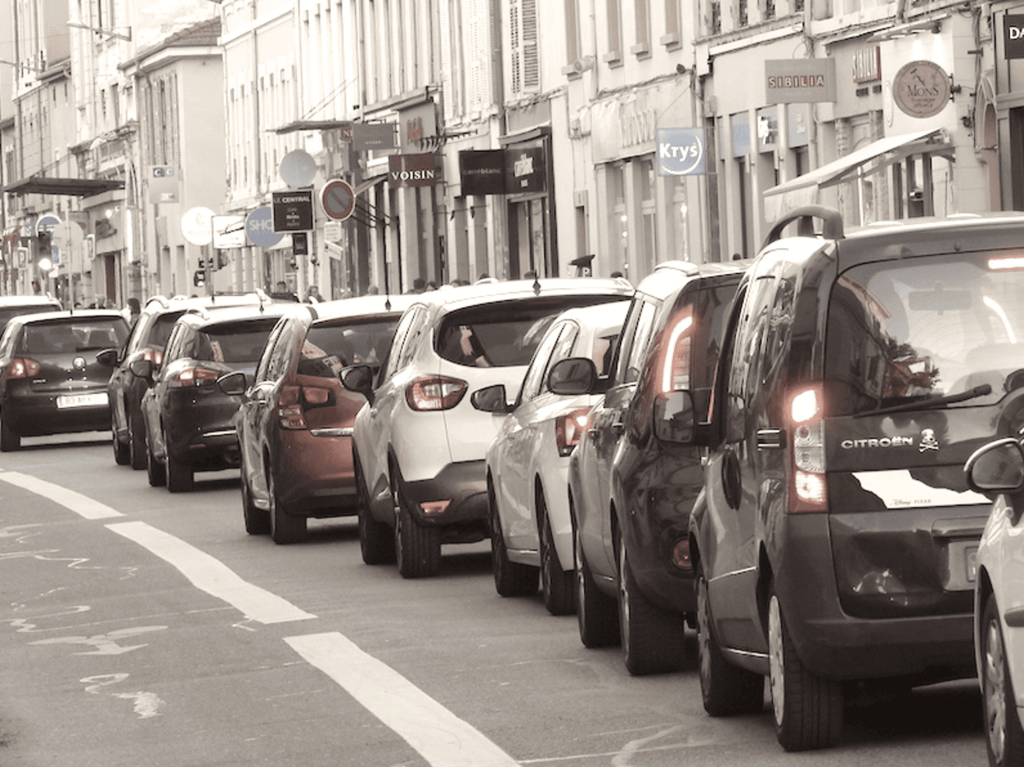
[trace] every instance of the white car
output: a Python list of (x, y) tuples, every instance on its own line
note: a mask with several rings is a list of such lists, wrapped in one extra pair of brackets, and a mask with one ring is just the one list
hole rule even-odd
[(996, 498), (977, 551), (975, 578), (975, 652), (981, 690), (989, 763), (994, 767), (1024, 764), (1024, 448), (1017, 438), (1005, 438), (986, 445), (971, 456), (965, 467), (970, 488)]
[(549, 387), (551, 368), (561, 360), (583, 357), (593, 361), (599, 375), (606, 379), (612, 351), (630, 304), (625, 299), (615, 304), (568, 310), (553, 323), (538, 346), (514, 404), (506, 405), (506, 388), (500, 384), (478, 391), (473, 398), (474, 405), (498, 414), (508, 413), (486, 456), (487, 481), (495, 588), (501, 596), (523, 596), (535, 593), (540, 579), (546, 609), (555, 616), (574, 612), (575, 579), (572, 523), (569, 509), (567, 484), (569, 457), (584, 430), (592, 406), (600, 397), (598, 393), (558, 394)]
[(395, 559), (403, 578), (424, 577), (439, 572), (441, 544), (480, 541), (490, 536), (484, 458), (502, 420), (471, 406), (470, 395), (477, 389), (500, 383), (517, 391), (539, 340), (550, 323), (566, 309), (621, 300), (633, 293), (633, 287), (621, 279), (558, 278), (481, 284), (423, 293), (404, 313), (387, 356), (377, 375), (367, 366), (351, 366), (341, 372), (343, 386), (364, 395), (368, 401), (355, 419), (353, 441), (356, 481), (363, 500), (358, 518), (363, 559), (370, 565)]

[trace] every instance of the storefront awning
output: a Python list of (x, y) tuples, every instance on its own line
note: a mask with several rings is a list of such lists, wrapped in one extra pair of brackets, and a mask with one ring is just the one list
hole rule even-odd
[(865, 165), (885, 155), (899, 150), (899, 155), (868, 171), (876, 172), (910, 155), (943, 151), (951, 148), (944, 140), (943, 129), (933, 129), (902, 135), (882, 138), (834, 161), (765, 191), (763, 198), (765, 216), (768, 221), (775, 221), (784, 214), (801, 206), (819, 204), (819, 189), (843, 182)]
[(82, 197), (125, 188), (125, 181), (115, 179), (90, 179), (39, 177), (35, 177), (8, 184), (4, 189), (9, 194), (33, 194), (75, 196)]

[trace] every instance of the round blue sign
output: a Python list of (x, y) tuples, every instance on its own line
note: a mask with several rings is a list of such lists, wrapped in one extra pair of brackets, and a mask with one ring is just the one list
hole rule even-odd
[(46, 214), (38, 218), (35, 225), (36, 233), (46, 232), (49, 233), (63, 222), (60, 218), (53, 214)]
[(259, 247), (270, 248), (278, 244), (283, 237), (283, 233), (274, 231), (272, 206), (262, 206), (248, 214), (245, 225), (247, 237), (252, 244)]

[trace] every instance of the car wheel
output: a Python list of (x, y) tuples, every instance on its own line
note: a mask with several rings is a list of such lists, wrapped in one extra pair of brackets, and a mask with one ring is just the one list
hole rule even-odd
[(400, 491), (401, 479), (396, 467), (392, 467), (391, 476), (391, 489), (395, 518), (394, 543), (395, 557), (400, 575), (406, 579), (434, 576), (440, 571), (440, 530), (435, 527), (428, 527), (417, 523), (406, 508)]
[(0, 410), (0, 451), (5, 452), (17, 451), (20, 447), (21, 437), (10, 426), (7, 419), (4, 418), (2, 410)]
[(285, 505), (280, 500), (277, 493), (273, 473), (268, 467), (265, 471), (269, 503), (269, 517), (270, 535), (275, 544), (289, 544), (301, 541), (305, 536), (307, 525), (306, 517), (296, 514), (290, 513)]
[(117, 434), (116, 428), (112, 427), (112, 444), (115, 463), (120, 466), (128, 465), (130, 457), (128, 445), (121, 442)]
[(145, 428), (140, 415), (132, 413), (129, 409), (128, 416), (128, 447), (131, 469), (140, 470), (147, 467), (147, 450)]
[(151, 449), (147, 446), (146, 455), (147, 453), (147, 476), (148, 482), (151, 487), (160, 487), (165, 485), (166, 481), (166, 471), (164, 463), (155, 458)]
[(703, 703), (706, 712), (713, 717), (760, 712), (763, 708), (764, 690), (764, 677), (729, 663), (725, 658), (716, 639), (711, 617), (706, 580), (698, 569), (696, 585), (697, 601), (697, 621), (700, 683)]
[(981, 678), (982, 700), (989, 764), (995, 767), (1007, 767), (1024, 763), (1024, 733), (1017, 710), (1015, 696), (994, 596), (989, 596), (984, 605), (980, 635), (982, 668)]
[(684, 635), (682, 614), (666, 611), (651, 603), (638, 586), (632, 571), (624, 539), (619, 535), (619, 623), (624, 662), (629, 673), (634, 676), (679, 671), (682, 667), (684, 655)]
[(773, 587), (769, 595), (768, 624), (768, 637), (772, 704), (778, 741), (788, 752), (832, 747), (839, 742), (843, 728), (844, 702), (842, 684), (820, 678), (805, 668), (797, 655)]
[(178, 493), (191, 491), (194, 486), (194, 473), (192, 467), (181, 461), (175, 459), (168, 449), (164, 464), (167, 488), (170, 493)]
[(496, 592), (503, 597), (514, 597), (527, 596), (537, 593), (540, 577), (539, 568), (510, 561), (503, 535), (498, 507), (492, 483), (488, 482), (488, 498), (490, 518), (492, 561), (492, 568)]
[(575, 611), (575, 570), (563, 570), (554, 544), (553, 535), (545, 503), (542, 496), (539, 500), (538, 515), (543, 519), (540, 538), (541, 584), (545, 607), (551, 615), (569, 615)]
[(615, 645), (620, 639), (618, 621), (618, 613), (616, 601), (599, 590), (594, 581), (583, 551), (580, 533), (574, 523), (575, 576), (576, 588), (576, 607), (580, 639), (583, 645), (589, 648), (595, 648)]
[(388, 526), (373, 519), (370, 509), (368, 493), (357, 454), (353, 453), (353, 460), (355, 479), (359, 501), (358, 522), (361, 554), (364, 563), (370, 565), (389, 564), (395, 561), (395, 550), (394, 539)]
[(250, 535), (266, 535), (271, 533), (269, 516), (267, 512), (255, 506), (252, 499), (251, 490), (246, 477), (245, 465), (243, 461), (241, 479), (241, 495), (244, 523), (246, 532)]

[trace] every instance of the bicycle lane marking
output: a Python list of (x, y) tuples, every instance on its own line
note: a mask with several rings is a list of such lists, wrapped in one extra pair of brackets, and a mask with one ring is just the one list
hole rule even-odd
[(340, 632), (287, 637), (286, 642), (310, 664), (324, 672), (365, 708), (401, 737), (434, 767), (518, 767), (519, 763), (473, 727), (426, 694), (390, 667), (364, 652)]
[[(444, 707), (387, 665), (361, 650), (340, 632), (287, 637), (284, 641), (312, 666), (323, 672), (372, 714), (402, 738), (433, 767), (518, 767), (518, 763), (479, 731)], [(253, 620), (265, 624), (289, 622), (317, 618), (285, 600), (242, 579), (220, 561), (180, 539), (142, 522), (106, 523), (106, 528), (142, 546), (180, 571), (195, 587), (231, 605)], [(0, 470), (0, 479), (49, 499), (88, 520), (124, 517), (122, 513), (72, 490), (16, 472)]]

